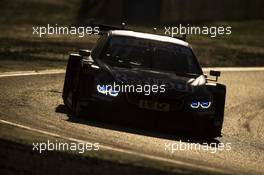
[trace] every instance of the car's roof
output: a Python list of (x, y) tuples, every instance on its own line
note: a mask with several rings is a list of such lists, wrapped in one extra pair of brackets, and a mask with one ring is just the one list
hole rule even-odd
[(122, 36), (134, 37), (138, 38), (154, 40), (159, 41), (172, 43), (188, 47), (190, 47), (188, 43), (182, 40), (175, 38), (171, 38), (173, 37), (159, 35), (146, 33), (140, 32), (131, 31), (127, 30), (113, 30), (109, 32), (113, 35)]

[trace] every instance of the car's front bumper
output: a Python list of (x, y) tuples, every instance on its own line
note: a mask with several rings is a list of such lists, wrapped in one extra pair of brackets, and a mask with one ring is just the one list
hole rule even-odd
[(133, 124), (131, 123), (137, 124), (151, 128), (163, 129), (171, 131), (181, 130), (188, 131), (199, 130), (203, 130), (209, 128), (208, 133), (211, 130), (215, 130), (219, 134), (215, 134), (220, 136), (222, 127), (222, 120), (218, 119), (215, 114), (214, 110), (210, 109), (202, 110), (195, 110), (183, 107), (183, 108), (168, 112), (164, 112), (146, 109), (139, 108), (139, 106), (135, 104), (128, 102), (125, 98), (121, 98), (117, 99), (108, 97), (100, 96), (92, 96), (92, 97), (80, 100), (80, 107), (85, 111), (91, 111), (102, 114), (104, 114), (99, 117), (103, 117), (103, 120), (112, 121), (110, 120), (119, 122)]

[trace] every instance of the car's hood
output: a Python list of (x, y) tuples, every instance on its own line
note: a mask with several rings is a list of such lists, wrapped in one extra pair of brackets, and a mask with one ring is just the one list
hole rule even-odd
[(165, 85), (166, 90), (172, 90), (172, 89), (180, 91), (188, 91), (192, 90), (191, 86), (201, 86), (205, 84), (205, 76), (201, 76), (197, 78), (192, 78), (181, 76), (177, 76), (175, 73), (171, 72), (156, 71), (139, 68), (127, 68), (111, 67), (110, 70), (112, 75), (116, 82), (122, 83), (123, 84), (144, 85), (148, 84), (153, 85), (153, 84), (160, 85)]

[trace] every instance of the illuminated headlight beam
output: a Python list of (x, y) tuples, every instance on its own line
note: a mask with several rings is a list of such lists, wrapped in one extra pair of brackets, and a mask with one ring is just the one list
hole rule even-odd
[(207, 109), (211, 106), (211, 102), (209, 101), (202, 101), (204, 102), (200, 102), (200, 106), (205, 109)]
[(211, 104), (211, 102), (209, 101), (192, 101), (190, 105), (191, 108), (196, 109), (200, 108), (205, 109), (206, 109), (210, 108)]
[(113, 89), (109, 86), (105, 85), (98, 85), (97, 87), (97, 91), (102, 94), (106, 95), (110, 95), (110, 96), (114, 97), (118, 96), (119, 92), (117, 91), (111, 90)]
[(200, 102), (198, 101), (192, 101), (190, 106), (192, 106), (190, 107), (197, 109), (195, 108), (199, 108), (200, 104)]

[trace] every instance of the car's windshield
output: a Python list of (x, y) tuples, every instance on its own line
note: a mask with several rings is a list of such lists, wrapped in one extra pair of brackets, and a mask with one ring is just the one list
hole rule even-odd
[(136, 67), (140, 67), (148, 69), (166, 71), (172, 71), (178, 73), (201, 74), (201, 70), (191, 49), (190, 48), (172, 43), (150, 40), (139, 38), (119, 36), (113, 36), (109, 41), (106, 47), (103, 52), (101, 57), (105, 62), (111, 66), (126, 67), (131, 68)]

